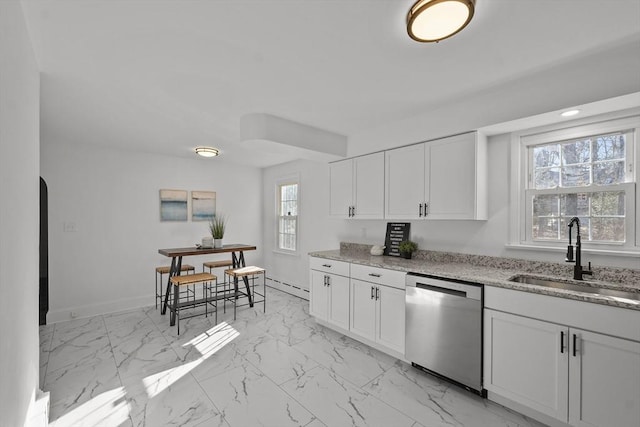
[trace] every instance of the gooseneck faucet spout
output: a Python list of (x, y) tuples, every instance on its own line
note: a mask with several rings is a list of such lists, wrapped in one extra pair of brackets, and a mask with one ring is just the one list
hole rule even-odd
[(567, 225), (569, 228), (569, 243), (566, 257), (565, 262), (574, 262), (573, 253), (573, 247), (571, 244), (571, 232), (573, 225), (577, 225), (576, 239), (576, 243), (575, 247), (576, 251), (574, 271), (574, 280), (583, 280), (583, 274), (591, 275), (593, 274), (591, 270), (591, 263), (589, 262), (588, 269), (584, 270), (581, 264), (581, 246), (580, 225), (580, 221), (578, 217), (573, 217)]

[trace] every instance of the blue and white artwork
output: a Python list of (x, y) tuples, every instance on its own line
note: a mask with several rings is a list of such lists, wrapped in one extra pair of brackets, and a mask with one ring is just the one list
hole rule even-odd
[(215, 215), (216, 205), (216, 193), (209, 191), (192, 191), (192, 221), (208, 221)]
[(160, 190), (160, 217), (161, 221), (187, 221), (188, 217), (188, 192), (185, 190)]

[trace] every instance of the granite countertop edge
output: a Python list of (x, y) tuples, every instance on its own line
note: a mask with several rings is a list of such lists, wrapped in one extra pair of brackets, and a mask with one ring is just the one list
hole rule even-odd
[[(615, 283), (592, 280), (587, 280), (582, 283), (569, 279), (521, 271), (514, 269), (506, 269), (455, 262), (435, 262), (386, 256), (376, 256), (360, 252), (349, 252), (337, 250), (309, 252), (309, 256), (335, 260), (405, 272), (413, 272), (436, 275), (442, 277), (479, 283), (484, 285), (580, 301), (640, 311), (640, 288)], [(561, 289), (557, 289), (508, 281), (508, 279), (519, 274), (543, 278), (560, 279), (566, 282), (638, 293), (638, 301)]]

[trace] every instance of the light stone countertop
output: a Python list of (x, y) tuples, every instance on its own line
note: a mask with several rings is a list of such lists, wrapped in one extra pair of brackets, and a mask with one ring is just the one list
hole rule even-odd
[[(485, 285), (522, 291), (636, 310), (640, 310), (640, 284), (638, 278), (640, 271), (625, 269), (603, 268), (603, 274), (607, 280), (596, 280), (586, 277), (584, 281), (573, 280), (570, 273), (558, 274), (558, 269), (567, 269), (563, 265), (510, 259), (458, 254), (443, 256), (439, 253), (424, 251), (421, 255), (410, 260), (391, 256), (374, 256), (369, 254), (365, 245), (341, 244), (341, 250), (311, 252), (308, 256), (317, 257), (394, 270), (427, 274), (477, 283)], [(520, 274), (538, 278), (555, 280), (582, 286), (588, 286), (630, 292), (638, 297), (632, 299), (553, 288), (508, 281), (508, 279)]]

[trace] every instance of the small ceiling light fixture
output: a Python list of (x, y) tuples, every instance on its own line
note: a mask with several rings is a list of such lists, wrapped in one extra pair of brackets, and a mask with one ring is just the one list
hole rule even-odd
[(580, 113), (580, 110), (576, 109), (572, 109), (574, 110), (570, 110), (562, 112), (561, 115), (563, 117), (569, 117), (574, 116)]
[(207, 147), (201, 146), (203, 147), (199, 147), (195, 148), (195, 152), (199, 155), (203, 157), (214, 157), (219, 155), (219, 150), (216, 149), (211, 147)]
[(475, 0), (418, 0), (409, 11), (407, 18), (407, 30), (410, 37), (419, 42), (436, 42), (445, 39), (454, 35), (466, 27), (471, 20), (474, 14)]

